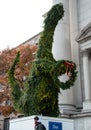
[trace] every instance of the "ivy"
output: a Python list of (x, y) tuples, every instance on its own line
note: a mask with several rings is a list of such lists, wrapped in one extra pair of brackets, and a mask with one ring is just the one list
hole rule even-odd
[[(57, 61), (53, 58), (52, 51), (52, 47), (53, 39), (55, 28), (58, 23), (59, 20), (63, 18), (64, 12), (63, 5), (61, 4), (57, 4), (56, 6), (55, 4), (47, 14), (47, 16), (44, 21), (44, 30), (41, 34), (40, 40), (39, 42), (39, 46), (35, 60), (32, 64), (32, 68), (30, 74), (27, 79), (25, 84), (24, 85), (24, 91), (20, 92), (20, 91), (19, 89), (18, 91), (19, 85), (17, 89), (17, 83), (13, 76), (14, 74), (16, 62), (18, 62), (19, 54), (17, 54), (16, 58), (9, 72), (9, 77), (11, 85), (13, 89), (12, 94), (14, 98), (13, 98), (21, 112), (22, 112), (26, 115), (32, 115), (41, 114), (45, 116), (53, 116), (57, 117), (59, 115), (58, 100), (58, 95), (61, 87), (63, 90), (68, 89), (73, 86), (77, 76), (76, 65), (76, 64), (71, 61), (66, 60), (68, 61), (63, 60)], [(61, 76), (66, 73), (68, 74), (70, 72), (71, 74), (69, 80), (64, 83), (59, 80), (58, 77)], [(18, 94), (19, 91), (19, 96)]]

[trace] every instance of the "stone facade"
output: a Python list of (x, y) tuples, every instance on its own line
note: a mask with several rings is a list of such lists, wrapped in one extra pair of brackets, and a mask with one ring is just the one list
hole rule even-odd
[[(77, 12), (72, 10), (77, 8), (77, 4), (76, 0), (60, 0), (58, 1), (54, 0), (53, 3), (54, 4), (59, 3), (59, 2), (63, 3), (64, 8), (65, 12), (64, 17), (62, 20), (60, 20), (56, 28), (54, 37), (53, 50), (53, 54), (56, 60), (60, 59), (73, 60), (75, 62), (76, 62), (78, 70), (79, 70), (80, 67), (79, 64), (79, 45), (75, 40), (76, 37), (78, 32), (77, 19)], [(69, 90), (63, 91), (61, 89), (61, 94), (59, 94), (59, 101), (60, 109), (61, 113), (66, 113), (70, 111), (70, 113), (76, 110), (77, 111), (82, 108), (82, 99), (81, 90), (80, 75), (80, 71), (79, 71), (78, 78), (75, 84), (76, 87), (74, 87)], [(75, 93), (76, 92), (78, 93)]]
[(57, 28), (56, 27), (54, 38), (53, 53), (56, 60), (59, 59), (70, 59), (74, 61), (77, 65), (78, 73), (78, 77), (73, 88), (69, 90), (65, 91), (62, 91), (61, 89), (61, 93), (59, 96), (59, 105), (62, 116), (62, 117), (66, 117), (74, 119), (74, 130), (90, 130), (91, 128), (91, 78), (90, 80), (91, 74), (91, 28), (91, 4), (90, 0), (53, 0), (53, 4), (62, 3), (63, 3), (65, 12), (63, 20), (59, 21)]

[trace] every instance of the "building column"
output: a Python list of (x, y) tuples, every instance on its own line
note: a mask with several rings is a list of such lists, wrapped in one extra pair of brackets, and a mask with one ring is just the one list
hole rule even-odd
[[(69, 15), (69, 0), (53, 0), (53, 4), (57, 4), (61, 2), (63, 4), (65, 12), (64, 11), (64, 15), (63, 19), (59, 21), (57, 26), (56, 27), (54, 35), (54, 41), (52, 50), (54, 58), (56, 59), (54, 60), (71, 60), (71, 52), (70, 37), (70, 30)], [(59, 94), (59, 107), (61, 115), (62, 117), (62, 115), (65, 116), (71, 114), (69, 113), (74, 113), (72, 112), (76, 110), (75, 109), (73, 97), (73, 88), (71, 88), (67, 90), (62, 90), (61, 88), (60, 92), (61, 91)], [(65, 82), (65, 81), (67, 78), (67, 76), (65, 75), (62, 76), (58, 78), (63, 82)]]
[(79, 108), (79, 111), (82, 107), (82, 94), (81, 90), (82, 92), (81, 84), (81, 80), (79, 79), (81, 79), (80, 75), (81, 77), (80, 72), (80, 52), (79, 45), (76, 40), (75, 40), (78, 34), (78, 29), (79, 31), (78, 24), (78, 5), (77, 0), (69, 0), (69, 10), (70, 26), (70, 38), (71, 48), (71, 52), (72, 62), (73, 60), (76, 64), (78, 73), (77, 78), (75, 82), (75, 84), (73, 88), (73, 93), (74, 97), (73, 95), (74, 100), (74, 104), (75, 104), (78, 111)]
[(83, 110), (87, 110), (91, 109), (91, 95), (90, 82), (90, 75), (89, 71), (90, 73), (89, 66), (89, 53), (86, 49), (84, 52), (83, 50), (83, 67), (84, 81), (84, 89), (85, 99), (83, 103)]

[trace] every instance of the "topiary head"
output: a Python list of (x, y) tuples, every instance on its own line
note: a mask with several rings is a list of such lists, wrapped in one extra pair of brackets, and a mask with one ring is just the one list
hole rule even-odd
[(47, 16), (45, 20), (44, 21), (44, 25), (45, 23), (44, 28), (44, 29), (48, 28), (47, 29), (49, 28), (50, 30), (52, 26), (52, 29), (54, 26), (54, 29), (60, 19), (63, 17), (64, 13), (64, 9), (62, 4), (60, 3), (61, 4), (57, 4), (52, 7), (47, 14)]

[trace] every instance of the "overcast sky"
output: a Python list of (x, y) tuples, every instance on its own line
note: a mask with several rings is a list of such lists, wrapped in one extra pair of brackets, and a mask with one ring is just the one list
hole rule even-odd
[(15, 47), (20, 44), (27, 40), (41, 31), (43, 28), (42, 29), (43, 23), (43, 19), (42, 15), (51, 8), (52, 4), (52, 0), (0, 0), (0, 50), (5, 49), (9, 46), (9, 48), (11, 48)]

